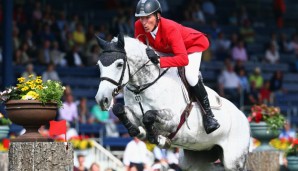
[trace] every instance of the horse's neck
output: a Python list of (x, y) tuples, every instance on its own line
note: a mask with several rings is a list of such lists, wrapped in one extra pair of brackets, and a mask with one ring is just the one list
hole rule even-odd
[(130, 73), (132, 77), (130, 81), (130, 84), (134, 86), (140, 86), (151, 82), (158, 77), (159, 73), (159, 71), (158, 67), (149, 62), (144, 66), (145, 63), (147, 63), (147, 60), (128, 60), (128, 63), (130, 67)]

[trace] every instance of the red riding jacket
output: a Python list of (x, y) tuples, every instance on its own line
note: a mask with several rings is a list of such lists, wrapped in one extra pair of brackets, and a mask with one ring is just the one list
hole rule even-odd
[(175, 56), (164, 56), (160, 58), (160, 67), (164, 68), (165, 67), (175, 67), (184, 66), (188, 65), (188, 54), (196, 52), (201, 52), (205, 50), (209, 47), (209, 42), (206, 36), (202, 33), (198, 31), (191, 28), (186, 27), (171, 20), (161, 17), (158, 28), (158, 30), (155, 40), (150, 33), (151, 32), (146, 33), (139, 19), (135, 23), (135, 37), (139, 37), (137, 38), (144, 43), (146, 43), (145, 36), (141, 36), (146, 35), (149, 41), (150, 46), (151, 46), (156, 50), (160, 52), (167, 53), (171, 53)]

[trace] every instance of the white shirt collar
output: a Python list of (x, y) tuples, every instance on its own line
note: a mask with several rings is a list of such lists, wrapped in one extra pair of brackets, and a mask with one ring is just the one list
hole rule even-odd
[(153, 38), (155, 39), (158, 31), (158, 27), (157, 25), (156, 29), (151, 32), (150, 32)]

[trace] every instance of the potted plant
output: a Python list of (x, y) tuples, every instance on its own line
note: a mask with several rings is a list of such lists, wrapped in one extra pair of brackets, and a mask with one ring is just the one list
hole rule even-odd
[(50, 141), (50, 140), (41, 136), (38, 132), (39, 126), (47, 124), (51, 120), (55, 118), (58, 108), (62, 106), (61, 98), (65, 89), (60, 82), (49, 80), (43, 83), (41, 76), (33, 77), (35, 76), (31, 75), (26, 80), (23, 76), (17, 79), (18, 82), (16, 86), (10, 87), (0, 93), (0, 101), (5, 103), (5, 108), (7, 112), (9, 118), (12, 122), (16, 124), (21, 125), (26, 129), (26, 133), (22, 135), (11, 141)]
[(269, 150), (274, 150), (274, 148), (269, 145), (269, 141), (275, 138), (277, 138), (285, 122), (285, 118), (284, 117), (281, 113), (279, 108), (274, 106), (268, 107), (269, 106), (262, 104), (264, 105), (256, 105), (251, 108), (251, 114), (248, 118), (248, 119), (250, 123), (251, 133), (252, 137), (253, 137), (261, 141), (261, 145), (254, 150), (258, 151)]
[(290, 144), (288, 148), (285, 153), (287, 160), (287, 166), (290, 171), (298, 170), (298, 139), (292, 139), (288, 142), (290, 142)]

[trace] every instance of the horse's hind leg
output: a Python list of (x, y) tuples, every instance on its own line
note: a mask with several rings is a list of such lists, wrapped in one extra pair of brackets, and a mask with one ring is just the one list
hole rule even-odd
[(135, 125), (129, 120), (127, 115), (130, 113), (132, 117), (133, 115), (130, 109), (125, 107), (123, 104), (118, 103), (114, 105), (112, 109), (113, 112), (119, 119), (127, 129), (130, 136), (133, 137), (137, 136), (142, 139), (142, 138), (146, 137), (146, 133), (144, 129), (140, 127), (139, 128)]
[[(243, 153), (238, 155), (237, 156), (233, 154), (234, 153), (229, 150), (224, 151), (223, 155), (224, 155), (223, 159), (223, 163), (225, 168), (225, 170), (230, 171), (246, 171), (246, 163), (247, 155), (248, 150), (243, 150)], [(235, 150), (236, 148), (232, 149)]]

